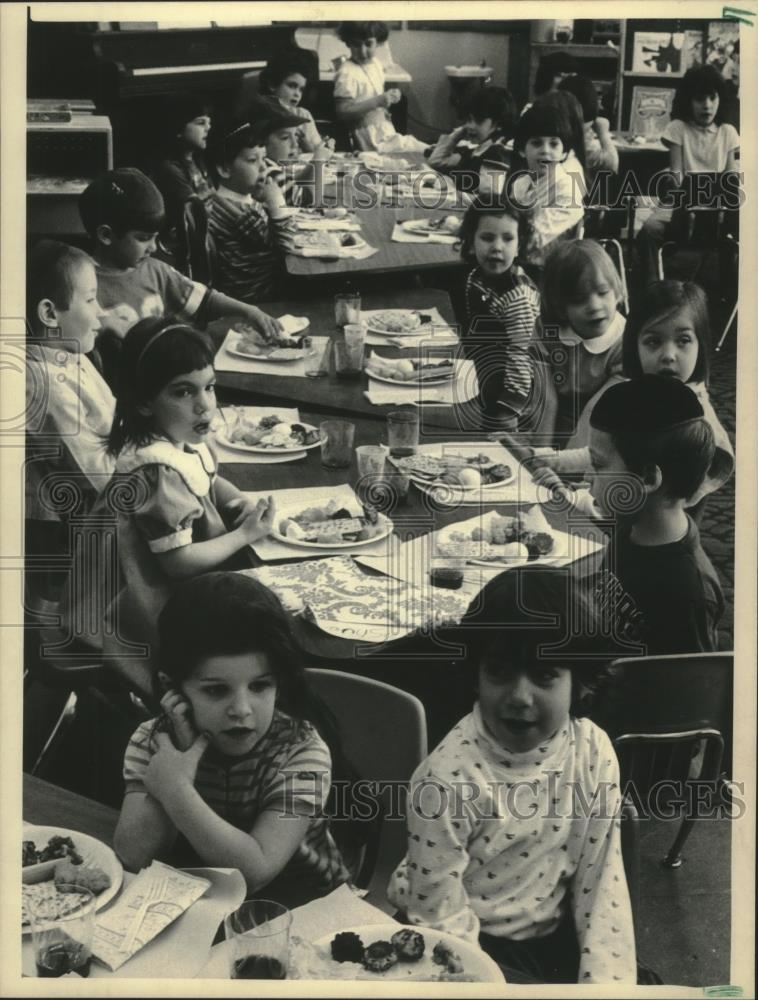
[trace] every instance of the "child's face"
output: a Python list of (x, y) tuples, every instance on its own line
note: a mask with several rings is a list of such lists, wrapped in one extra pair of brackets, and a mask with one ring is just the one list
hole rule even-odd
[(104, 262), (119, 269), (130, 269), (135, 267), (150, 256), (155, 251), (158, 232), (149, 233), (137, 230), (130, 230), (119, 236), (111, 231), (107, 243), (101, 242), (99, 249)]
[(527, 139), (524, 149), (528, 170), (534, 173), (541, 174), (545, 172), (549, 164), (561, 162), (565, 159), (566, 152), (561, 139), (556, 136), (535, 136)]
[(489, 275), (504, 274), (512, 265), (518, 251), (518, 223), (508, 216), (488, 216), (484, 215), (479, 221), (473, 244), (474, 251), (477, 262), (484, 272)]
[(268, 136), (266, 147), (266, 153), (272, 159), (278, 162), (296, 157), (299, 152), (299, 147), (297, 135), (297, 126), (281, 129)]
[(644, 374), (664, 375), (677, 378), (684, 382), (688, 382), (692, 376), (697, 362), (699, 351), (699, 343), (689, 308), (685, 306), (672, 313), (654, 318), (643, 326), (638, 336), (638, 348), (641, 367)]
[(284, 105), (295, 107), (299, 105), (302, 99), (306, 84), (306, 78), (302, 75), (298, 73), (292, 73), (285, 78), (275, 89), (273, 93)]
[(212, 365), (203, 369), (177, 375), (148, 403), (141, 406), (140, 411), (143, 415), (152, 417), (154, 429), (177, 444), (198, 444), (205, 440), (209, 434), (211, 421), (216, 409), (215, 384), (215, 373)]
[(266, 146), (256, 146), (243, 148), (237, 155), (232, 162), (219, 168), (219, 173), (226, 187), (240, 194), (254, 194), (265, 177)]
[(192, 150), (203, 150), (206, 148), (208, 135), (211, 127), (211, 120), (209, 116), (200, 116), (187, 123), (180, 134), (180, 137), (186, 147)]
[(486, 141), (495, 130), (495, 125), (493, 120), (490, 116), (479, 121), (475, 120), (473, 116), (469, 116), (467, 123), (467, 130), (471, 139), (479, 143)]
[(619, 506), (626, 496), (631, 493), (634, 474), (629, 470), (614, 444), (612, 436), (591, 426), (589, 438), (590, 457), (592, 467), (589, 492), (605, 517), (619, 518)]
[(692, 99), (692, 113), (695, 124), (705, 127), (709, 126), (714, 120), (719, 108), (719, 98), (718, 94), (714, 94)]
[(370, 62), (375, 56), (378, 45), (377, 39), (372, 37), (358, 41), (352, 42), (349, 45), (352, 60), (356, 63), (363, 64)]
[(507, 662), (503, 651), (490, 650), (479, 669), (479, 704), (483, 720), (495, 740), (505, 748), (518, 753), (530, 751), (546, 741), (568, 720), (571, 702), (572, 688), (571, 672), (568, 668), (537, 662)]
[(97, 278), (94, 266), (85, 262), (80, 265), (73, 275), (70, 302), (67, 309), (56, 308), (57, 323), (65, 348), (73, 353), (87, 354), (94, 348), (96, 337), (101, 326), (100, 319), (103, 313), (97, 300)]
[(580, 283), (575, 301), (566, 304), (566, 314), (569, 325), (582, 340), (590, 340), (605, 334), (615, 316), (618, 304), (616, 293), (610, 283), (600, 273), (596, 272)]
[(276, 694), (276, 681), (265, 654), (252, 652), (233, 655), (221, 655), (208, 658), (194, 670), (190, 678), (181, 685), (182, 692), (191, 705), (195, 729), (207, 734), (213, 747), (230, 756), (240, 756), (251, 751), (269, 730), (274, 714)]

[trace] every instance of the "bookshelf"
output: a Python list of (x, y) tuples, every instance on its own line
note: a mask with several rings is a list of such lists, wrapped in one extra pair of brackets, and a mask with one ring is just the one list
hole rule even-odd
[(581, 73), (591, 78), (596, 87), (603, 108), (613, 107), (613, 91), (617, 81), (619, 66), (619, 50), (610, 45), (595, 43), (568, 43), (532, 41), (530, 49), (529, 82), (529, 93), (533, 95), (535, 77), (540, 60), (545, 56), (557, 52), (567, 52), (577, 61)]

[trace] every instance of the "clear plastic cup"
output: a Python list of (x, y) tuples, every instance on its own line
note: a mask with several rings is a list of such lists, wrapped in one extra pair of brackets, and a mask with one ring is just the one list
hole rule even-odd
[(245, 901), (224, 919), (224, 927), (230, 955), (230, 979), (287, 979), (288, 970), (290, 928), (292, 919), (290, 911), (279, 903), (262, 899)]
[(347, 421), (339, 420), (328, 420), (320, 423), (319, 428), (321, 447), (321, 461), (324, 468), (338, 469), (347, 468), (351, 465), (355, 429), (355, 425)]
[(94, 928), (95, 897), (91, 891), (75, 885), (58, 885), (54, 896), (28, 901), (27, 905), (32, 935), (32, 943), (38, 978), (57, 978), (73, 972), (85, 977), (89, 976)]
[(417, 452), (419, 440), (419, 416), (417, 412), (408, 410), (390, 412), (387, 417), (387, 428), (389, 449), (391, 457), (405, 457), (413, 455)]

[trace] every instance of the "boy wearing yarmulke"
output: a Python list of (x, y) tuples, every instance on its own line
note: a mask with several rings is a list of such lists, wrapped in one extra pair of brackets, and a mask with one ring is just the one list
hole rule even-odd
[(635, 604), (640, 616), (640, 637), (649, 654), (659, 654), (710, 651), (717, 649), (716, 627), (724, 606), (722, 589), (717, 575), (701, 545), (698, 530), (684, 506), (701, 484), (710, 467), (714, 452), (714, 436), (697, 396), (684, 382), (658, 375), (644, 375), (608, 388), (598, 401), (591, 416), (590, 452), (593, 469), (590, 491), (601, 511), (615, 520), (614, 535), (597, 581), (598, 594), (616, 589), (613, 574)]
[(104, 364), (106, 378), (113, 386), (116, 375), (118, 345), (129, 329), (142, 319), (154, 316), (173, 316), (178, 319), (204, 323), (227, 317), (249, 322), (267, 336), (273, 336), (281, 330), (279, 322), (251, 304), (244, 303), (189, 279), (169, 265), (152, 257), (165, 217), (164, 201), (156, 185), (138, 169), (120, 168), (108, 172), (95, 179), (80, 196), (79, 209), (83, 225), (92, 240), (98, 285), (98, 300), (102, 308), (102, 332), (98, 342)]

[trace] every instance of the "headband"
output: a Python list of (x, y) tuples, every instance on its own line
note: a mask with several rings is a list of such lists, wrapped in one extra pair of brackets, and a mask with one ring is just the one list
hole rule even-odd
[(180, 323), (173, 323), (158, 331), (143, 347), (137, 359), (136, 368), (139, 368), (146, 353), (156, 342), (161, 337), (166, 333), (179, 329), (190, 329), (186, 324)]

